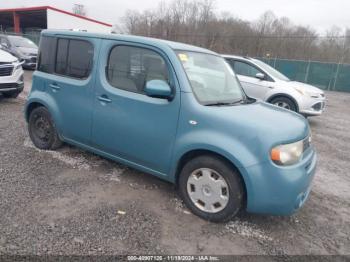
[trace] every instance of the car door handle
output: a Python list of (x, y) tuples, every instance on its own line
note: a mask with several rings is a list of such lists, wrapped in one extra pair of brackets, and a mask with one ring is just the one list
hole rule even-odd
[(102, 102), (109, 103), (113, 101), (107, 97), (109, 96), (103, 95), (102, 95), (98, 97), (98, 100)]
[(49, 85), (52, 89), (57, 90), (61, 89), (60, 88), (60, 85), (59, 87), (56, 83), (53, 83)]

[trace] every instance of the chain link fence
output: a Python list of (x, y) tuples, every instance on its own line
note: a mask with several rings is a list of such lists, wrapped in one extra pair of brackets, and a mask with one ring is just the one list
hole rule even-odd
[(309, 61), (295, 60), (271, 58), (259, 58), (263, 61), (276, 69), (284, 74), (292, 80), (298, 81), (313, 85), (325, 90), (340, 91), (350, 92), (350, 64), (330, 63), (325, 62)]

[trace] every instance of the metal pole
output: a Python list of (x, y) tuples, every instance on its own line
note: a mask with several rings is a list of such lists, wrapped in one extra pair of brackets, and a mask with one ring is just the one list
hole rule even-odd
[(308, 63), (308, 65), (307, 65), (305, 77), (304, 82), (307, 83), (309, 75), (310, 64), (311, 62), (309, 58)]
[(340, 60), (337, 65), (337, 70), (336, 71), (335, 78), (333, 86), (333, 92), (335, 89), (336, 85), (339, 72), (340, 62)]
[(340, 62), (341, 63), (342, 63), (344, 59), (345, 51), (346, 53), (345, 49), (346, 41), (346, 37), (344, 38), (343, 47), (343, 52), (341, 57), (338, 62), (337, 68), (335, 76), (335, 78), (333, 86), (333, 90), (335, 90), (338, 77), (339, 73)]

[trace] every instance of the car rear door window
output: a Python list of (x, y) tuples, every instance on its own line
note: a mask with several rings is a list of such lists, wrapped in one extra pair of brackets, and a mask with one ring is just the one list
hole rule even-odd
[(68, 53), (68, 48), (69, 40), (67, 39), (58, 39), (57, 46), (56, 59), (56, 63), (55, 72), (62, 75), (66, 74)]
[(88, 77), (90, 73), (92, 67), (93, 57), (93, 47), (91, 43), (86, 41), (73, 39), (66, 39), (62, 38), (58, 40), (56, 55), (56, 62), (55, 71), (57, 74), (64, 75), (75, 78), (83, 79)]
[(114, 87), (132, 92), (143, 93), (145, 85), (149, 80), (163, 80), (169, 83), (168, 70), (165, 60), (158, 54), (154, 51), (148, 49), (129, 46), (114, 46), (111, 51), (108, 59), (108, 63), (106, 72), (109, 83)]
[(40, 71), (48, 73), (52, 73), (54, 71), (55, 51), (54, 53), (56, 42), (56, 37), (42, 36), (40, 40), (39, 48), (38, 61), (38, 71)]
[(247, 63), (239, 61), (235, 61), (234, 64), (234, 70), (236, 74), (251, 77), (256, 77), (257, 72), (258, 73), (262, 73), (257, 68)]

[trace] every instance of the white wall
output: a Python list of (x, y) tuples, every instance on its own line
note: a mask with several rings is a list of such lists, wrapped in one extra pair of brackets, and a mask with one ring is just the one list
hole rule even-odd
[(94, 22), (90, 21), (63, 13), (54, 10), (48, 9), (47, 10), (47, 28), (50, 29), (76, 29), (87, 30), (88, 32), (109, 33), (111, 32), (112, 27), (111, 27)]

